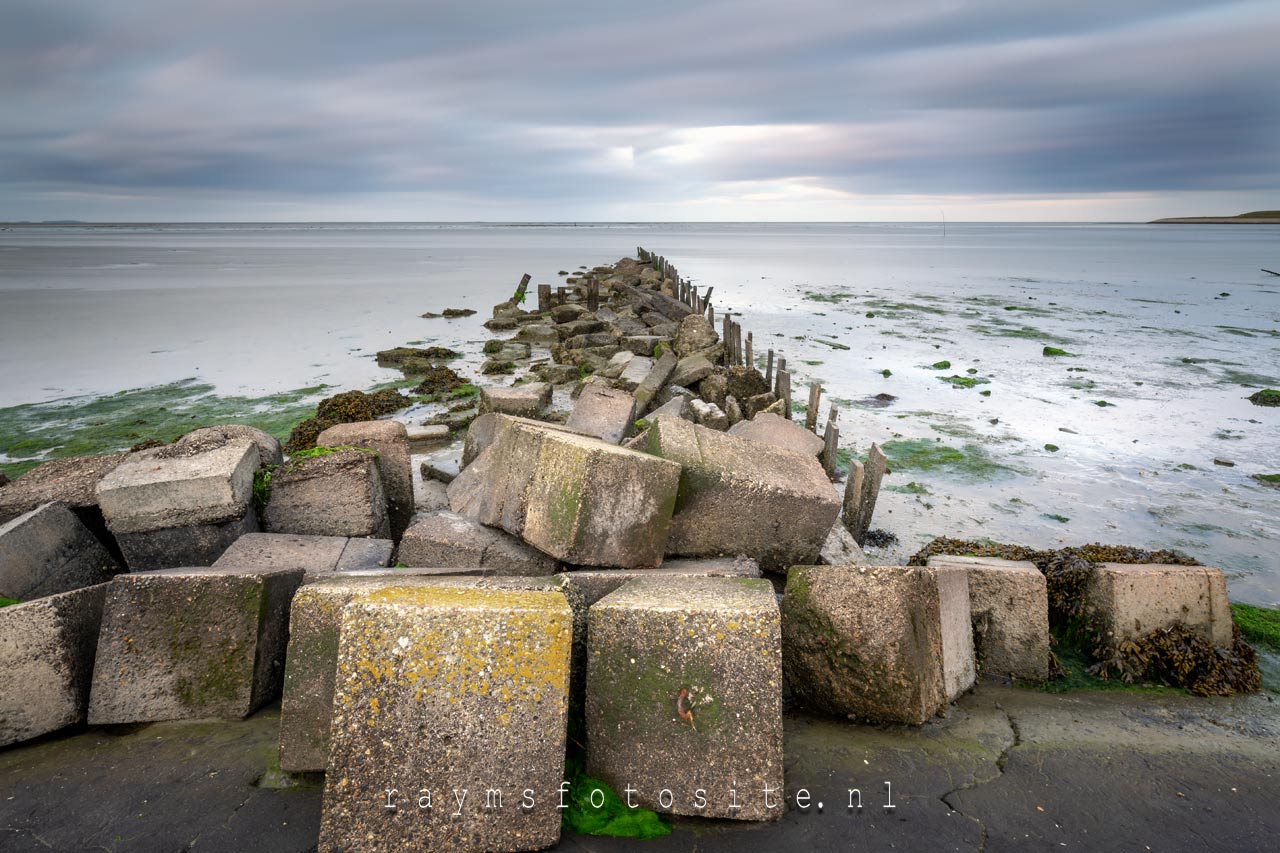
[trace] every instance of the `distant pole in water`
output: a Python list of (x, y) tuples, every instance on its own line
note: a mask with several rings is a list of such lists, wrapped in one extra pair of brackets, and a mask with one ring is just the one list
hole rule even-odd
[(942, 230), (944, 239), (946, 236), (946, 223), (945, 210), (941, 210), (942, 220)]

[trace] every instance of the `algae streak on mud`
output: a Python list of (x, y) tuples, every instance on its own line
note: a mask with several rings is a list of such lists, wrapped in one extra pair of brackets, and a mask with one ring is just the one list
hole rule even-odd
[(177, 382), (97, 397), (75, 397), (0, 409), (0, 470), (12, 478), (49, 459), (122, 451), (148, 439), (168, 442), (195, 428), (219, 424), (246, 424), (260, 428), (283, 440), (295, 424), (314, 413), (315, 402), (328, 390), (328, 386), (318, 385), (261, 397), (216, 396), (213, 386), (191, 378)]

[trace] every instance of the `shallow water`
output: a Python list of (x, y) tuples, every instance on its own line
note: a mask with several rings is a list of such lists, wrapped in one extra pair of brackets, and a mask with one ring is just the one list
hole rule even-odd
[[(1280, 409), (1255, 407), (1244, 399), (1259, 386), (1280, 387), (1280, 279), (1259, 270), (1280, 266), (1280, 226), (1009, 225), (875, 225), (680, 225), (528, 226), (443, 225), (18, 227), (0, 234), (0, 408), (196, 378), (225, 394), (251, 397), (315, 386), (361, 388), (399, 376), (373, 364), (376, 350), (416, 340), (478, 351), (489, 306), (509, 296), (523, 271), (554, 285), (558, 271), (613, 261), (642, 245), (665, 254), (702, 287), (714, 286), (716, 311), (739, 310), (761, 357), (770, 345), (796, 370), (794, 399), (807, 400), (806, 382), (817, 379), (840, 404), (841, 446), (862, 455), (871, 442), (924, 441), (889, 445), (896, 462), (875, 521), (902, 540), (881, 559), (905, 556), (933, 535), (993, 538), (1043, 546), (1096, 541), (1179, 548), (1228, 572), (1232, 597), (1273, 606), (1280, 602), (1280, 494), (1250, 476), (1280, 472)], [(462, 320), (421, 319), (422, 312), (469, 306), (481, 313)], [(988, 381), (964, 390), (939, 380), (950, 375)], [(897, 398), (878, 408), (868, 400), (879, 393)], [(1046, 358), (1046, 344), (1073, 354)]]

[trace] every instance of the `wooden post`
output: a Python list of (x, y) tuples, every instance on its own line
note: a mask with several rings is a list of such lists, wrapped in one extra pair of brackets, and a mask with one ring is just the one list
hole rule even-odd
[(777, 360), (777, 365), (775, 377), (774, 394), (780, 398), (782, 395), (782, 375), (785, 371), (786, 367), (786, 359), (780, 355)]
[(837, 455), (839, 435), (839, 427), (832, 421), (828, 421), (826, 427), (824, 438), (824, 447), (822, 455), (822, 464), (829, 477), (834, 478), (837, 470)]
[(521, 304), (526, 294), (527, 288), (531, 280), (531, 275), (526, 273), (522, 278), (516, 289), (513, 301), (517, 304)]
[(820, 383), (811, 383), (809, 391), (808, 407), (806, 413), (806, 428), (810, 431), (816, 434), (817, 430), (818, 413), (822, 389)]
[(871, 523), (882, 479), (887, 469), (887, 459), (876, 443), (872, 444), (865, 467), (859, 460), (852, 460), (843, 500), (842, 519), (845, 526), (858, 544), (863, 544)]
[(721, 339), (723, 354), (723, 362), (726, 367), (732, 364), (731, 337), (732, 320), (730, 315), (725, 314), (722, 321)]
[(788, 420), (793, 420), (791, 405), (792, 401), (791, 390), (790, 374), (779, 367), (779, 381), (781, 392), (779, 395), (783, 400), (784, 412), (784, 417)]
[[(707, 288), (705, 292), (702, 296), (702, 303), (706, 304), (710, 302), (711, 296), (714, 290), (714, 286)], [(700, 309), (702, 306), (695, 306), (695, 309)]]
[(754, 359), (752, 334), (749, 330), (746, 334), (745, 349), (745, 362), (746, 366), (755, 369)]
[(551, 284), (538, 284), (538, 309), (539, 313), (544, 313), (550, 311), (552, 300)]
[(558, 286), (556, 292), (556, 305), (563, 305), (567, 303), (566, 292), (566, 286)]
[(589, 311), (594, 312), (598, 310), (599, 282), (593, 277), (588, 281), (587, 288), (587, 307)]
[(707, 319), (709, 324), (714, 328), (715, 322), (714, 308), (709, 303), (707, 306)]
[(690, 299), (690, 304), (691, 306), (698, 303), (698, 286), (692, 284), (690, 287), (691, 294)]
[(772, 389), (773, 385), (774, 357), (774, 350), (770, 347), (767, 351), (767, 360), (765, 378), (766, 386)]

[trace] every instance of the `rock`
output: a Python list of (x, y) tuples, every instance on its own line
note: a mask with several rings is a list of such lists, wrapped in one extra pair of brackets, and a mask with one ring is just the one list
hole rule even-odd
[(1046, 579), (1033, 563), (938, 554), (929, 559), (929, 566), (949, 565), (961, 568), (967, 573), (972, 623), (975, 627), (975, 654), (981, 673), (1039, 683), (1049, 678), (1050, 646)]
[(586, 386), (576, 402), (566, 425), (569, 429), (594, 436), (612, 444), (619, 444), (630, 430), (635, 417), (636, 399), (628, 392), (610, 388), (599, 383)]
[(0, 597), (23, 601), (66, 592), (108, 581), (121, 569), (117, 562), (69, 509), (59, 503), (49, 503), (0, 525)]
[(450, 483), (457, 475), (456, 471), (450, 469), (450, 468), (428, 462), (423, 462), (420, 466), (420, 471), (424, 480), (439, 482), (446, 485)]
[(883, 476), (887, 470), (887, 459), (877, 444), (873, 443), (869, 451), (866, 465), (855, 459), (851, 461), (842, 504), (842, 520), (860, 546), (865, 540), (870, 527)]
[(587, 437), (515, 421), (499, 433), (493, 444), (448, 487), (453, 510), (491, 526), (500, 527), (559, 560), (584, 565), (602, 565), (626, 568), (658, 565), (661, 561), (680, 474), (679, 465)]
[(736, 397), (739, 401), (748, 400), (753, 397), (771, 390), (765, 380), (762, 373), (754, 367), (735, 365), (728, 368), (726, 372), (726, 393)]
[[(627, 583), (592, 606), (588, 616), (586, 710), (588, 773), (621, 790), (633, 789), (636, 803), (666, 813), (746, 820), (778, 820), (784, 812), (781, 637), (778, 605), (771, 585), (763, 579), (645, 578)], [(673, 755), (686, 771), (673, 773)], [(705, 807), (699, 808), (698, 791), (705, 793)]]
[(522, 326), (514, 338), (519, 341), (542, 346), (548, 346), (559, 341), (559, 336), (555, 327), (544, 323), (537, 323)]
[(690, 314), (682, 319), (673, 340), (673, 346), (676, 354), (682, 358), (715, 345), (719, 341), (718, 336), (711, 324), (702, 315)]
[(577, 366), (569, 364), (549, 364), (535, 369), (543, 380), (554, 385), (561, 385), (578, 381), (581, 377), (581, 371)]
[(714, 365), (704, 357), (700, 355), (692, 355), (680, 360), (670, 380), (674, 384), (681, 386), (688, 386), (701, 381), (714, 371)]
[(677, 360), (673, 353), (666, 351), (653, 364), (651, 368), (644, 378), (635, 389), (636, 409), (637, 414), (641, 414), (648, 410), (650, 403), (668, 380), (676, 366)]
[(549, 383), (536, 382), (510, 387), (488, 386), (481, 388), (479, 408), (480, 414), (494, 413), (527, 417), (539, 414), (549, 406), (552, 398), (552, 387)]
[(406, 437), (411, 455), (418, 455), (430, 452), (449, 442), (451, 438), (451, 432), (447, 425), (440, 424), (427, 426), (406, 426)]
[(729, 429), (729, 434), (781, 448), (798, 454), (817, 457), (821, 454), (824, 448), (824, 440), (808, 430), (800, 424), (774, 414), (760, 414), (747, 421), (741, 421)]
[(0, 671), (5, 675), (0, 681), (0, 748), (37, 737), (83, 721), (85, 716), (104, 599), (107, 585), (99, 584), (0, 608)]
[(588, 313), (585, 307), (577, 304), (567, 303), (569, 304), (558, 305), (553, 307), (550, 312), (553, 320), (558, 324), (569, 323)]
[(391, 529), (382, 479), (375, 454), (367, 451), (350, 449), (292, 461), (273, 474), (270, 500), (263, 514), (264, 524), (268, 532), (328, 536), (389, 538)]
[[(404, 586), (368, 593), (344, 608), (319, 844), (321, 850), (368, 849), (371, 837), (387, 850), (536, 850), (558, 842), (561, 818), (557, 803), (564, 770), (572, 618), (564, 598), (557, 593)], [(432, 793), (436, 809), (427, 820), (418, 806), (424, 785)], [(401, 790), (395, 810), (385, 808), (385, 787)], [(452, 793), (454, 788), (473, 792), (459, 809)], [(533, 808), (520, 807), (525, 789), (536, 792)], [(500, 809), (483, 792), (504, 798)], [(458, 820), (443, 816), (456, 809), (463, 813)], [(422, 678), (437, 687), (424, 691)], [(388, 674), (370, 679), (370, 670)]]
[(483, 526), (477, 521), (446, 510), (418, 517), (405, 533), (400, 543), (397, 564), (413, 567), (484, 569), (495, 575), (545, 576), (560, 570), (557, 561), (501, 530)]
[(670, 344), (669, 338), (651, 335), (631, 335), (621, 339), (620, 344), (623, 348), (636, 355), (650, 357), (654, 355), (656, 347), (660, 344)]
[(738, 401), (734, 396), (728, 395), (726, 399), (725, 414), (730, 427), (742, 421), (743, 417), (742, 411)]
[(703, 379), (698, 385), (698, 393), (706, 402), (711, 403), (722, 409), (727, 402), (728, 390), (728, 378), (723, 372), (715, 372)]
[(649, 452), (682, 464), (678, 510), (673, 518), (667, 548), (668, 555), (695, 556), (747, 555), (759, 561), (764, 569), (814, 562), (830, 531), (840, 505), (818, 460), (725, 434), (678, 419), (663, 417), (652, 421), (649, 432)]
[(342, 571), (373, 569), (389, 566), (395, 542), (388, 539), (349, 538), (338, 536), (316, 536), (264, 533), (249, 533), (237, 539), (214, 564), (212, 568), (233, 568), (266, 570), (289, 569), (304, 569), (307, 581), (316, 576)]
[(1235, 462), (1221, 457), (1215, 457), (1212, 464), (1223, 467), (1235, 467)]
[(1224, 576), (1218, 568), (1159, 564), (1127, 564), (1105, 563), (1095, 568), (1087, 588), (1086, 605), (1088, 613), (1101, 632), (1101, 648), (1114, 650), (1122, 641), (1138, 639), (1157, 629), (1182, 624), (1219, 648), (1230, 648), (1233, 643), (1233, 623), (1228, 601)]
[(617, 381), (617, 387), (623, 390), (631, 392), (635, 391), (639, 384), (645, 380), (653, 368), (655, 363), (654, 359), (641, 356), (632, 356), (627, 362)]
[(692, 421), (693, 416), (688, 399), (681, 397), (675, 397), (657, 408), (646, 416), (646, 421), (650, 422), (654, 419), (664, 416), (676, 417)]
[(673, 339), (678, 332), (680, 325), (676, 322), (670, 321), (663, 323), (659, 323), (648, 328), (648, 333), (651, 335), (665, 338), (669, 340)]
[(493, 375), (509, 375), (514, 373), (517, 367), (514, 361), (510, 360), (494, 359), (487, 359), (481, 366), (481, 374), (486, 376)]
[(689, 402), (696, 398), (695, 394), (687, 388), (672, 383), (668, 383), (655, 395), (654, 400), (655, 405), (662, 406), (674, 399), (679, 398)]
[[(812, 709), (860, 720), (920, 725), (944, 708), (949, 700), (949, 688), (963, 682), (963, 672), (973, 670), (972, 637), (968, 626), (969, 602), (963, 575), (953, 570), (898, 566), (798, 566), (790, 569), (782, 607), (784, 663), (788, 685), (797, 698)], [(964, 634), (944, 640), (944, 624), (952, 627), (963, 622)], [(967, 663), (964, 659), (965, 637), (969, 639)]]
[(228, 441), (236, 439), (250, 439), (258, 449), (261, 465), (267, 467), (278, 465), (284, 461), (280, 442), (275, 437), (264, 431), (248, 425), (220, 425), (193, 430), (178, 440), (184, 442), (203, 442), (211, 439), (215, 441)]
[(447, 484), (436, 481), (427, 480), (422, 483), (420, 488), (415, 489), (415, 503), (416, 513), (415, 518), (420, 515), (449, 509), (449, 502), (447, 491)]
[(304, 575), (301, 569), (179, 568), (117, 576), (106, 593), (87, 718), (91, 725), (218, 717), (242, 718), (278, 696), (282, 679), (290, 602)]
[(446, 318), (458, 318), (472, 316), (478, 313), (472, 309), (447, 308), (442, 311), (442, 316)]
[(105, 534), (106, 530), (99, 507), (96, 491), (97, 483), (128, 457), (128, 452), (96, 456), (84, 456), (53, 460), (37, 466), (16, 479), (0, 492), (0, 523), (28, 513), (46, 503), (58, 502), (72, 510), (95, 535)]
[(491, 331), (510, 331), (516, 329), (519, 325), (514, 318), (506, 317), (495, 317), (484, 322), (482, 326)]
[(434, 362), (445, 361), (461, 357), (461, 353), (448, 348), (437, 346), (421, 348), (402, 346), (380, 351), (375, 355), (377, 366), (391, 368), (402, 368), (408, 365), (419, 363), (428, 364)]
[(609, 324), (585, 314), (583, 317), (555, 327), (556, 332), (559, 340), (568, 340), (581, 335), (589, 335), (599, 333), (609, 333), (609, 342), (615, 342), (615, 337), (609, 330)]
[(694, 422), (706, 428), (723, 432), (729, 428), (728, 416), (716, 405), (699, 399), (695, 399), (690, 402), (690, 411)]
[(391, 530), (391, 538), (398, 538), (410, 522), (414, 513), (414, 496), (412, 466), (407, 431), (405, 425), (392, 419), (371, 421), (333, 426), (322, 432), (317, 439), (318, 445), (325, 447), (355, 447), (374, 451), (377, 455), (376, 464), (381, 475)]
[(838, 520), (833, 526), (819, 554), (819, 562), (824, 565), (847, 566), (870, 565), (869, 561), (862, 549), (843, 525)]
[(132, 571), (183, 565), (209, 565), (240, 535), (258, 529), (251, 503), (255, 471), (260, 467), (260, 452), (256, 444), (247, 438), (228, 439), (215, 435), (187, 436), (175, 443), (133, 454), (98, 482), (97, 493), (102, 512)]
[(744, 417), (749, 420), (753, 419), (761, 412), (769, 409), (779, 402), (779, 398), (772, 392), (755, 395), (746, 399), (743, 411)]
[(11, 481), (7, 475), (0, 471), (0, 488), (2, 488), (9, 485)]
[(563, 344), (565, 349), (582, 349), (617, 346), (617, 339), (612, 332), (598, 332), (589, 334), (581, 334), (565, 340)]
[(629, 351), (621, 351), (611, 357), (609, 361), (598, 373), (601, 377), (612, 379), (618, 379), (624, 371), (635, 357), (635, 354)]
[(491, 413), (481, 416), (471, 423), (465, 438), (462, 459), (463, 467), (469, 466), (482, 452), (494, 443), (503, 432), (513, 424), (522, 423), (534, 428), (551, 429), (569, 432), (573, 431), (566, 425), (561, 425), (503, 414)]

